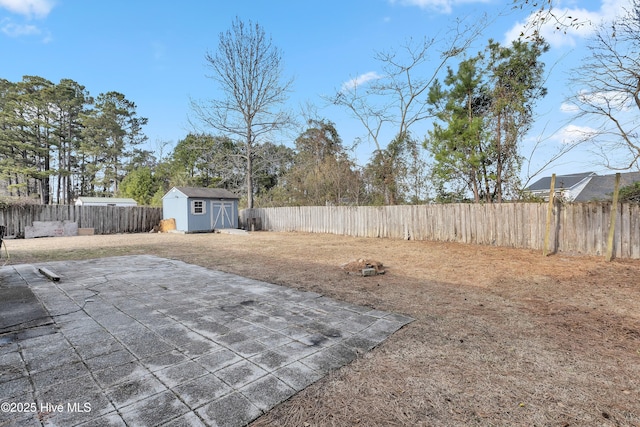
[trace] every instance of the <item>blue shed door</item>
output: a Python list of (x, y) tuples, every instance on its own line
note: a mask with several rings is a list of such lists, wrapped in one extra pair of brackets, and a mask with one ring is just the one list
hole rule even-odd
[(217, 201), (211, 201), (211, 219), (212, 229), (217, 229), (234, 228), (233, 213), (233, 202)]

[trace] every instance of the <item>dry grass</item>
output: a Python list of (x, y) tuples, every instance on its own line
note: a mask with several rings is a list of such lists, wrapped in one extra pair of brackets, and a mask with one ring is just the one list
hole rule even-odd
[[(417, 319), (373, 351), (309, 387), (255, 422), (252, 426), (439, 425), (640, 426), (640, 261), (605, 262), (597, 258), (558, 255), (546, 258), (532, 251), (442, 243), (364, 239), (339, 236), (295, 233), (256, 233), (246, 236), (217, 234), (197, 235), (123, 235), (7, 241), (13, 263), (147, 253), (180, 260), (301, 289), (308, 289), (350, 302), (407, 314)], [(387, 274), (368, 278), (346, 273), (339, 266), (356, 258), (380, 260)]]

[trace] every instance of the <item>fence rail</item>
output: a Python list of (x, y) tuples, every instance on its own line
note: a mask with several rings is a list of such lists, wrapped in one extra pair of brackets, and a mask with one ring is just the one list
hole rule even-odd
[(93, 228), (95, 234), (108, 234), (148, 232), (162, 220), (162, 209), (149, 207), (84, 206), (66, 205), (27, 205), (25, 206), (13, 206), (0, 210), (0, 225), (6, 225), (6, 234), (10, 236), (24, 236), (25, 226), (32, 226), (34, 221), (62, 221), (66, 220), (77, 222), (79, 228)]
[[(457, 204), (369, 207), (365, 206), (351, 207), (293, 207), (246, 209), (240, 212), (240, 223), (249, 229), (249, 224), (260, 224), (262, 229), (277, 231), (295, 231), (369, 237), (445, 241), (543, 250), (547, 209), (547, 203), (503, 203), (499, 204)], [(611, 203), (558, 204), (554, 205), (549, 249), (554, 252), (578, 253), (590, 255), (602, 255), (606, 253), (608, 227), (611, 211)], [(614, 241), (614, 253), (617, 258), (640, 258), (640, 206), (636, 204), (619, 204)]]

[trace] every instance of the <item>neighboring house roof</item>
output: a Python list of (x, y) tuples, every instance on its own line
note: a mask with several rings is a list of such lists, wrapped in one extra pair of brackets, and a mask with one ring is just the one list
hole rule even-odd
[[(227, 199), (240, 199), (235, 194), (225, 189), (217, 188), (191, 187), (173, 187), (189, 198), (204, 198)], [(173, 189), (168, 192), (165, 196), (170, 193)]]
[[(585, 187), (577, 196), (573, 201), (582, 202), (606, 200), (611, 200), (615, 184), (615, 175), (605, 175), (603, 176), (596, 176), (592, 177)], [(636, 182), (640, 181), (640, 172), (633, 172), (629, 173), (621, 173), (620, 187), (628, 186)]]
[[(586, 178), (597, 175), (593, 172), (584, 172), (586, 173), (581, 173), (565, 175), (560, 175), (556, 176), (554, 188), (557, 189), (568, 189), (574, 187)], [(543, 177), (525, 189), (532, 192), (536, 191), (549, 191), (551, 183), (551, 177)]]
[[(555, 187), (554, 185), (555, 192), (562, 193), (562, 196), (568, 201), (583, 202), (611, 200), (614, 188), (615, 180), (615, 174), (599, 176), (592, 172), (556, 176)], [(550, 190), (551, 177), (543, 177), (525, 189), (532, 193), (547, 197)], [(626, 186), (634, 183), (640, 181), (640, 172), (621, 173), (621, 179), (620, 186)]]
[(91, 197), (81, 196), (77, 198), (76, 204), (79, 200), (82, 204), (94, 203), (103, 204), (128, 204), (137, 205), (137, 203), (134, 199), (130, 198), (124, 198), (102, 197)]

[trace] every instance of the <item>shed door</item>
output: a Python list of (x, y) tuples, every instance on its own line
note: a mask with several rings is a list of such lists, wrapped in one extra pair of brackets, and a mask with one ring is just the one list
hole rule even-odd
[(234, 222), (232, 221), (233, 215), (233, 202), (219, 201), (211, 201), (212, 229), (216, 229), (233, 228)]

